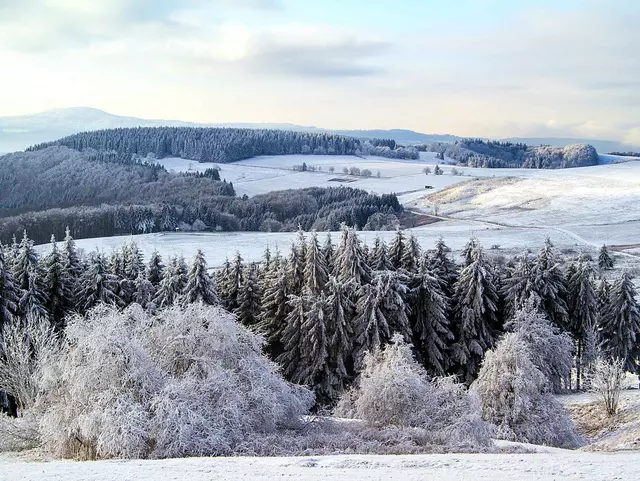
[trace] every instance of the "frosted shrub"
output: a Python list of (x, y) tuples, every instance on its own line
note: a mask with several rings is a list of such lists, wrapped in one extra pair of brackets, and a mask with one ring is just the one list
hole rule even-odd
[(293, 426), (314, 402), (310, 391), (283, 381), (274, 365), (261, 354), (261, 338), (238, 325), (232, 315), (217, 307), (194, 304), (183, 309), (174, 307), (152, 316), (135, 305), (121, 313), (112, 307), (99, 306), (84, 317), (77, 316), (68, 321), (67, 344), (58, 361), (50, 365), (44, 385), (45, 393), (41, 400), (44, 412), (41, 422), (42, 438), (58, 456), (96, 458), (127, 458), (230, 454), (236, 443), (253, 433), (270, 433), (281, 427)]
[(623, 368), (623, 361), (619, 359), (607, 360), (609, 359), (598, 358), (589, 374), (588, 379), (590, 387), (590, 391), (596, 394), (600, 400), (608, 416), (613, 416), (618, 412), (619, 399), (621, 390), (627, 387), (625, 372)]
[(338, 404), (335, 414), (339, 416), (359, 418), (376, 427), (417, 427), (427, 429), (433, 443), (479, 446), (490, 444), (490, 428), (481, 418), (479, 400), (450, 378), (429, 380), (426, 372), (414, 359), (409, 345), (405, 344), (400, 335), (396, 335), (384, 351), (378, 351), (367, 353), (364, 359), (364, 366), (358, 386), (345, 394)]
[(506, 440), (570, 448), (579, 446), (580, 441), (574, 430), (573, 424), (566, 411), (551, 393), (551, 386), (546, 377), (532, 362), (527, 345), (517, 333), (509, 333), (504, 336), (494, 350), (487, 352), (478, 377), (471, 387), (481, 397), (483, 418), (497, 427), (497, 437)]

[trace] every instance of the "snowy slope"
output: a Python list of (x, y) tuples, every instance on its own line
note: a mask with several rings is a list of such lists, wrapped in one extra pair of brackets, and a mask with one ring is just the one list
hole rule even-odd
[(15, 460), (8, 456), (0, 456), (0, 478), (5, 481), (37, 481), (52, 480), (61, 481), (90, 480), (95, 481), (112, 480), (160, 481), (189, 479), (189, 481), (255, 479), (294, 479), (302, 481), (328, 479), (337, 481), (382, 480), (422, 481), (427, 479), (440, 481), (479, 480), (494, 481), (500, 479), (516, 481), (577, 480), (640, 480), (640, 466), (637, 453), (591, 453), (557, 450), (544, 453), (520, 454), (457, 454), (398, 456), (349, 455), (290, 458), (197, 458), (139, 461), (108, 461), (86, 462), (57, 461), (44, 463)]

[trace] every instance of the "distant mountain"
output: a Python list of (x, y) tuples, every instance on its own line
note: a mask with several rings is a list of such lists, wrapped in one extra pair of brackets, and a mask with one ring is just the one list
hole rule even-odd
[[(257, 129), (261, 128), (326, 133), (333, 133), (360, 138), (390, 138), (401, 144), (444, 142), (454, 142), (463, 138), (452, 135), (425, 134), (409, 130), (396, 129), (388, 130), (339, 130), (297, 125), (288, 123), (227, 123), (211, 124), (197, 123), (174, 120), (153, 120), (113, 115), (98, 109), (83, 107), (57, 109), (37, 114), (8, 117), (0, 117), (0, 153), (23, 150), (31, 145), (54, 140), (76, 133), (84, 131), (114, 128), (168, 126), (197, 127), (232, 127)], [(522, 142), (532, 145), (549, 145), (561, 147), (569, 144), (586, 143), (593, 145), (599, 152), (624, 151), (634, 150), (639, 148), (613, 141), (584, 139), (558, 138), (508, 138), (503, 141)]]

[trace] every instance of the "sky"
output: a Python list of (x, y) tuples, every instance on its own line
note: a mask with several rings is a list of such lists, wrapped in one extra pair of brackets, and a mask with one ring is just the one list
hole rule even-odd
[(120, 115), (201, 122), (283, 122), (337, 129), (404, 128), (422, 132), (490, 137), (532, 136), (612, 139), (640, 146), (640, 0), (623, 0), (195, 0), (0, 0), (0, 116), (18, 115), (65, 107), (89, 106)]

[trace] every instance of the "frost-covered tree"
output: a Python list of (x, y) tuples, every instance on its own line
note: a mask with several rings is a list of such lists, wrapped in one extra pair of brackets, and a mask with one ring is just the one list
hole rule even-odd
[(497, 427), (497, 437), (506, 440), (571, 448), (579, 446), (580, 442), (568, 413), (552, 393), (545, 375), (532, 362), (528, 347), (517, 333), (507, 333), (494, 348), (487, 353), (477, 378), (470, 388), (481, 397), (483, 418)]
[(344, 246), (338, 253), (336, 260), (335, 269), (334, 273), (340, 282), (347, 282), (352, 280), (358, 285), (363, 285), (368, 283), (371, 278), (371, 271), (361, 244), (354, 229), (349, 229), (347, 233)]
[(393, 270), (393, 266), (389, 258), (388, 251), (387, 247), (384, 241), (378, 236), (376, 236), (373, 247), (371, 251), (370, 258), (370, 265), (373, 270)]
[(183, 255), (179, 255), (176, 259), (175, 257), (173, 261), (175, 264), (175, 270), (179, 283), (180, 291), (184, 291), (188, 282), (188, 278), (189, 268)]
[(3, 250), (0, 246), (0, 330), (13, 320), (15, 314), (17, 313), (19, 297), (19, 290), (16, 285), (10, 268), (6, 262)]
[(304, 275), (305, 279), (305, 288), (313, 295), (318, 295), (323, 291), (328, 280), (327, 265), (318, 241), (317, 234), (313, 231), (308, 242), (305, 261)]
[(485, 258), (481, 247), (475, 247), (470, 255), (470, 262), (461, 272), (455, 288), (453, 301), (454, 307), (454, 315), (452, 327), (455, 337), (454, 342), (451, 347), (451, 361), (464, 382), (469, 383), (475, 378), (484, 355), (494, 344), (500, 329), (499, 322), (497, 316), (498, 295), (495, 289), (495, 279), (491, 268)]
[(287, 280), (289, 287), (290, 294), (297, 295), (301, 295), (305, 282), (304, 272), (305, 268), (305, 258), (300, 249), (300, 245), (292, 244), (291, 251), (286, 263), (287, 267)]
[(289, 312), (286, 319), (286, 323), (282, 333), (280, 341), (283, 347), (283, 352), (275, 359), (283, 368), (283, 373), (286, 378), (294, 381), (300, 378), (301, 362), (303, 354), (300, 350), (303, 326), (308, 308), (308, 298), (291, 294), (288, 298)]
[(86, 270), (83, 274), (80, 283), (80, 288), (78, 298), (81, 302), (80, 307), (85, 311), (90, 309), (99, 303), (114, 304), (122, 302), (116, 293), (118, 286), (117, 278), (108, 272), (106, 260), (102, 254), (95, 252), (90, 256), (89, 263)]
[(261, 302), (260, 327), (264, 334), (267, 341), (266, 349), (272, 359), (276, 359), (283, 351), (282, 339), (287, 320), (287, 316), (289, 312), (288, 303), (288, 298), (289, 292), (285, 265), (273, 270), (268, 274), (266, 279)]
[(138, 277), (140, 273), (145, 271), (144, 259), (144, 255), (135, 241), (131, 241), (128, 245), (125, 246), (124, 255), (124, 275), (130, 280), (135, 281)]
[(603, 323), (610, 304), (611, 285), (606, 279), (602, 278), (598, 286), (597, 296), (598, 298), (598, 323), (597, 321), (598, 330), (600, 330)]
[(34, 243), (27, 235), (26, 229), (23, 234), (23, 238), (18, 246), (14, 259), (13, 268), (13, 276), (20, 290), (25, 290), (29, 289), (31, 275), (41, 275), (40, 267), (38, 263), (39, 257), (34, 247)]
[(571, 295), (570, 316), (570, 330), (576, 342), (576, 387), (579, 391), (585, 369), (595, 360), (592, 343), (598, 320), (598, 300), (594, 282), (594, 272), (589, 263), (581, 259), (574, 274), (568, 281)]
[(158, 252), (154, 250), (152, 253), (146, 268), (146, 279), (156, 288), (160, 284), (165, 266), (163, 265), (162, 258)]
[(610, 304), (603, 320), (601, 334), (604, 342), (603, 349), (608, 356), (622, 361), (624, 370), (638, 374), (640, 370), (640, 307), (636, 298), (636, 293), (631, 276), (627, 272), (623, 272), (620, 278), (615, 282), (611, 291)]
[(307, 300), (308, 305), (301, 328), (300, 345), (301, 358), (295, 378), (296, 382), (313, 387), (316, 392), (317, 400), (322, 403), (330, 402), (333, 391), (332, 378), (329, 374), (328, 357), (329, 336), (327, 330), (327, 324), (330, 307), (324, 293), (314, 296), (309, 294)]
[(404, 251), (406, 243), (403, 231), (398, 229), (389, 247), (389, 258), (391, 263), (396, 270), (402, 267), (402, 259), (404, 255)]
[(74, 296), (72, 290), (73, 280), (68, 277), (68, 272), (64, 268), (62, 256), (59, 249), (54, 236), (51, 237), (51, 249), (48, 255), (44, 258), (43, 267), (45, 274), (46, 297), (47, 299), (46, 308), (50, 315), (51, 322), (59, 328), (63, 328), (63, 319), (65, 314), (73, 305)]
[(180, 301), (183, 292), (180, 277), (177, 272), (177, 265), (174, 259), (172, 259), (165, 268), (163, 272), (163, 276), (158, 288), (153, 302), (157, 307), (162, 308), (174, 305)]
[(614, 266), (614, 261), (608, 250), (607, 246), (603, 245), (599, 252), (598, 261), (598, 266), (601, 271), (612, 269)]
[(558, 393), (570, 388), (570, 381), (573, 359), (574, 343), (570, 336), (556, 327), (546, 318), (546, 314), (541, 310), (539, 298), (533, 294), (522, 306), (505, 326), (506, 331), (515, 333), (527, 346), (530, 358), (534, 365), (543, 373), (548, 381), (553, 392)]
[(442, 289), (447, 298), (451, 299), (453, 296), (458, 276), (458, 270), (454, 261), (450, 258), (451, 250), (446, 244), (441, 236), (437, 241), (434, 250), (429, 257), (429, 262), (431, 270), (436, 277), (442, 282)]
[(191, 304), (184, 308), (175, 306), (152, 315), (134, 305), (122, 313), (114, 308), (99, 306), (84, 317), (74, 316), (68, 323), (66, 335), (69, 340), (55, 362), (49, 363), (40, 388), (44, 394), (39, 405), (43, 413), (39, 423), (42, 441), (57, 455), (63, 457), (114, 458), (156, 458), (231, 455), (253, 435), (277, 435), (279, 430), (296, 427), (313, 403), (313, 395), (305, 388), (289, 384), (281, 378), (275, 365), (261, 354), (261, 339), (236, 323), (232, 315), (215, 306)]
[(195, 255), (190, 269), (188, 275), (188, 280), (183, 292), (182, 298), (184, 303), (203, 303), (209, 305), (216, 305), (220, 303), (214, 281), (207, 271), (207, 264), (204, 255), (199, 248)]
[(420, 264), (421, 251), (419, 243), (416, 238), (412, 233), (406, 240), (402, 255), (401, 262), (401, 267), (407, 271), (407, 272), (414, 273), (418, 270), (419, 262)]
[(441, 283), (433, 274), (429, 266), (428, 260), (425, 254), (418, 273), (411, 278), (411, 288), (412, 308), (410, 318), (414, 346), (429, 373), (434, 376), (443, 376), (447, 370), (448, 351), (448, 344), (453, 340), (454, 336), (450, 328), (449, 321), (447, 317), (448, 301), (442, 289)]
[(507, 317), (512, 317), (518, 310), (522, 308), (525, 302), (529, 299), (532, 294), (538, 296), (535, 283), (535, 271), (534, 262), (528, 251), (524, 251), (521, 255), (517, 257), (515, 265), (508, 273), (503, 282), (503, 290), (506, 307), (506, 313)]
[(354, 282), (341, 283), (335, 277), (331, 277), (328, 283), (327, 314), (326, 318), (328, 342), (328, 373), (330, 377), (326, 382), (326, 396), (332, 400), (336, 400), (350, 378), (350, 367), (353, 363), (352, 353), (353, 343), (353, 320), (355, 308), (352, 298)]
[(248, 327), (258, 324), (260, 320), (262, 294), (261, 294), (256, 265), (252, 263), (248, 266), (247, 271), (244, 276), (244, 280), (238, 298), (238, 307), (235, 311), (238, 321), (243, 325)]
[(384, 350), (378, 349), (368, 352), (364, 359), (364, 367), (356, 387), (343, 396), (335, 411), (338, 415), (358, 418), (372, 425), (380, 427), (397, 426), (407, 426), (426, 429), (425, 433), (433, 442), (455, 445), (491, 446), (491, 431), (488, 425), (481, 420), (479, 403), (476, 396), (467, 392), (463, 387), (452, 382), (450, 378), (430, 380), (428, 374), (415, 360), (412, 355), (411, 346), (405, 343), (401, 335), (396, 334)]
[(568, 329), (569, 315), (567, 300), (568, 295), (567, 290), (566, 280), (556, 254), (551, 240), (547, 238), (544, 246), (539, 252), (534, 262), (533, 283), (534, 287), (533, 290), (541, 301), (540, 307), (544, 310), (549, 320), (558, 327), (562, 329)]
[(135, 294), (132, 302), (139, 304), (142, 308), (153, 310), (155, 307), (154, 301), (156, 294), (156, 290), (153, 284), (147, 278), (144, 271), (140, 271), (136, 280), (135, 281)]
[(244, 282), (244, 266), (242, 257), (238, 251), (237, 251), (231, 264), (226, 263), (222, 271), (222, 275), (218, 284), (221, 300), (224, 307), (231, 312), (238, 308), (238, 298), (241, 291), (241, 287)]
[(322, 252), (324, 257), (327, 268), (330, 269), (334, 265), (334, 261), (335, 251), (332, 241), (331, 233), (327, 231), (327, 235), (325, 241), (322, 248)]
[(463, 257), (465, 266), (467, 266), (472, 263), (473, 263), (473, 259), (474, 253), (477, 249), (479, 245), (478, 239), (475, 237), (471, 237), (467, 243), (463, 248), (461, 253), (461, 257)]

